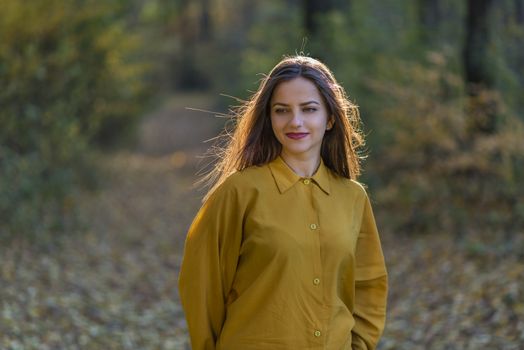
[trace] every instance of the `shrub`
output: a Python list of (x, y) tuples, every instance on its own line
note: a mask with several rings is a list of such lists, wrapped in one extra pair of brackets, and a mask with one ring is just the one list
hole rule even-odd
[[(524, 222), (524, 208), (517, 199), (524, 197), (524, 122), (505, 109), (502, 98), (495, 92), (484, 90), (475, 100), (464, 96), (462, 82), (459, 76), (447, 70), (445, 55), (438, 53), (431, 53), (431, 64), (411, 64), (404, 62), (388, 62), (384, 79), (369, 81), (370, 88), (387, 99), (378, 116), (382, 126), (378, 130), (381, 146), (372, 154), (368, 178), (378, 187), (377, 200), (383, 207), (386, 221), (398, 229), (410, 232), (435, 232), (446, 230), (459, 233), (465, 230), (499, 228), (509, 232), (522, 229)], [(483, 119), (483, 113), (492, 113), (485, 106), (494, 106), (499, 120), (496, 131), (491, 134), (483, 134), (472, 129), (472, 118)]]
[(136, 122), (145, 94), (141, 78), (148, 67), (142, 63), (130, 60), (139, 42), (139, 38), (127, 32), (123, 15), (124, 9), (118, 2), (39, 0), (29, 2), (4, 0), (0, 14), (0, 124), (0, 237), (4, 236), (43, 232), (64, 222), (71, 211), (75, 189), (92, 175), (93, 169), (89, 163), (89, 154), (94, 145), (111, 143), (130, 130)]

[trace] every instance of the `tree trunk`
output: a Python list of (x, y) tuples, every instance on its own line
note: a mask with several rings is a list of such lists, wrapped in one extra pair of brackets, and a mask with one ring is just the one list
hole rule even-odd
[(210, 19), (205, 17), (209, 15), (208, 9), (206, 6), (208, 0), (203, 0), (199, 2), (200, 7), (193, 9), (191, 0), (180, 0), (180, 15), (178, 23), (178, 31), (180, 34), (181, 43), (183, 48), (177, 57), (174, 57), (174, 66), (178, 67), (174, 79), (176, 87), (189, 90), (194, 89), (205, 89), (208, 85), (208, 79), (202, 72), (197, 62), (198, 46), (206, 36), (210, 34)]
[(210, 0), (201, 0), (200, 18), (199, 21), (200, 26), (199, 37), (200, 41), (207, 41), (211, 39), (212, 35), (212, 27), (210, 9)]
[(521, 25), (524, 24), (524, 0), (514, 0), (515, 6), (515, 19), (517, 23)]
[(493, 0), (467, 0), (466, 29), (466, 39), (463, 54), (464, 75), (467, 92), (469, 98), (467, 112), (470, 119), (470, 128), (473, 133), (485, 133), (489, 134), (495, 132), (497, 109), (495, 98), (490, 98), (486, 91), (493, 87), (494, 82), (489, 67), (488, 57), (489, 35), (489, 23), (488, 18)]
[(418, 0), (418, 12), (420, 27), (421, 38), (423, 42), (427, 42), (431, 43), (434, 42), (438, 34), (439, 27), (442, 17), (442, 12), (441, 5), (439, 0)]
[(492, 86), (492, 80), (488, 70), (487, 54), (489, 35), (488, 17), (490, 6), (493, 0), (468, 0), (466, 24), (466, 40), (464, 50), (464, 63), (466, 84), (482, 84), (488, 86)]

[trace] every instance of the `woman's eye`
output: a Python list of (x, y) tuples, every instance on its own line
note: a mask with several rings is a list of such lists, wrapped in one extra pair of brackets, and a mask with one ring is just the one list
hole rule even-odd
[(277, 108), (276, 110), (275, 108), (275, 113), (281, 114), (279, 113), (285, 113), (286, 111), (286, 109), (282, 108)]
[(318, 110), (314, 107), (308, 107), (303, 110), (306, 112), (314, 112)]

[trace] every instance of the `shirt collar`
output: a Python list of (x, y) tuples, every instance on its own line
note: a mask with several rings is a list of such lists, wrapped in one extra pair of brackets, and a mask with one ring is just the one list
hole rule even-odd
[[(268, 164), (276, 184), (281, 194), (285, 192), (303, 178), (298, 175), (285, 163), (283, 159), (280, 156)], [(330, 193), (329, 171), (321, 159), (319, 167), (315, 173), (310, 179), (324, 192), (329, 195)]]

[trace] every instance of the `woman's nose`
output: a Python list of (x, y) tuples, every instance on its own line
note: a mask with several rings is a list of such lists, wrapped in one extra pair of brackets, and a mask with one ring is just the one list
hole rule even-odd
[(296, 127), (301, 126), (302, 126), (303, 122), (302, 113), (301, 115), (300, 111), (296, 111), (292, 112), (292, 118), (290, 122), (291, 125)]

